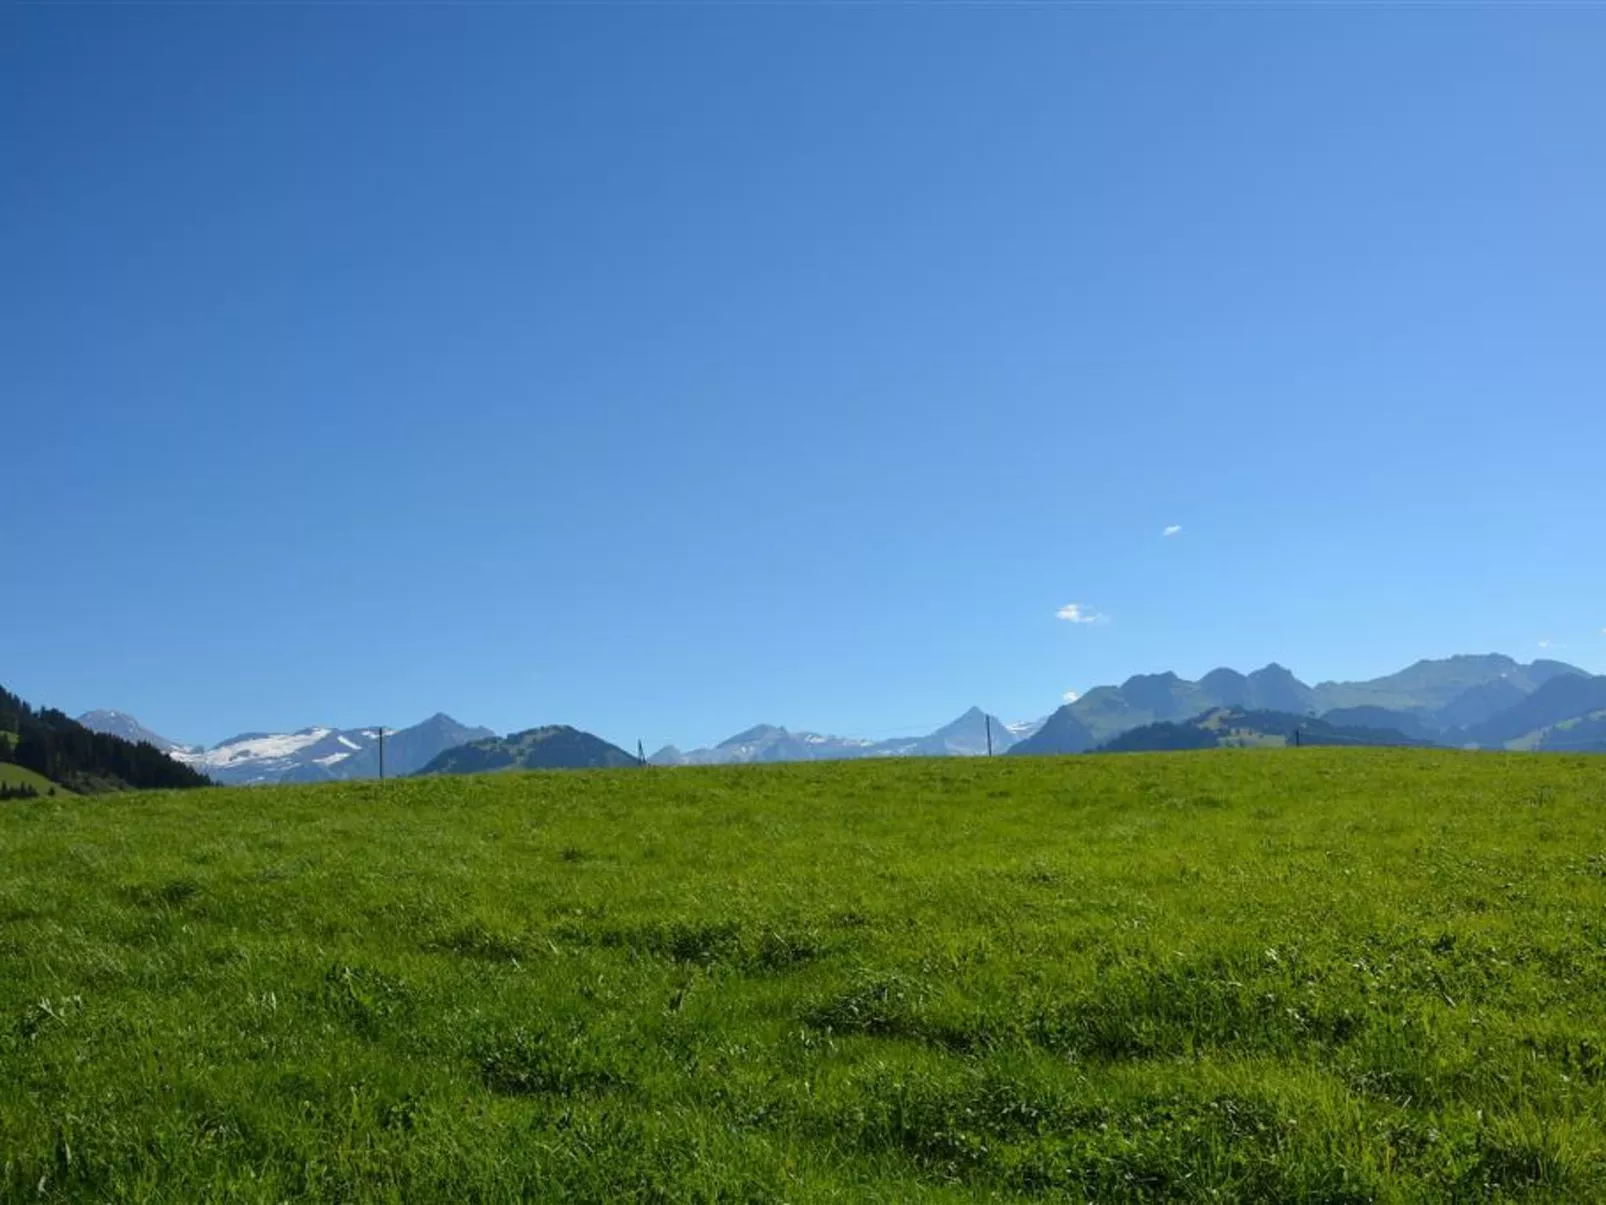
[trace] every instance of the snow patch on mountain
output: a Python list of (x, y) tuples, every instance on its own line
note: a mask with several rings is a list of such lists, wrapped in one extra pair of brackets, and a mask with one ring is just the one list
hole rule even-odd
[(685, 752), (668, 745), (648, 759), (654, 765), (734, 764), (924, 756), (986, 756), (990, 725), (992, 753), (1001, 754), (1018, 742), (1041, 726), (1042, 720), (1011, 726), (975, 707), (928, 735), (879, 740), (793, 731), (764, 723), (732, 736), (714, 747)]
[[(223, 785), (249, 785), (374, 777), (379, 773), (378, 727), (344, 730), (319, 725), (288, 733), (245, 732), (208, 748), (183, 746), (149, 732), (132, 718), (114, 711), (89, 712), (80, 722), (93, 729), (132, 740), (145, 740)], [(414, 773), (445, 750), (496, 735), (488, 729), (466, 727), (442, 713), (409, 728), (385, 730), (385, 767), (387, 775), (398, 776)]]

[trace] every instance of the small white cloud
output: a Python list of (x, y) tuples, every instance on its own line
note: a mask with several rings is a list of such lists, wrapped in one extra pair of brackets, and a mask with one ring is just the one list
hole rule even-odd
[(1062, 697), (1064, 704), (1070, 704), (1075, 703), (1080, 697), (1079, 691), (1071, 690), (1066, 690)]
[(1547, 639), (1543, 639), (1538, 642), (1538, 647), (1544, 650), (1559, 649), (1563, 649), (1567, 647), (1565, 643), (1558, 642)]
[(1182, 528), (1180, 524), (1173, 524), (1165, 527), (1162, 533), (1164, 537), (1173, 537), (1181, 534)]
[(1065, 605), (1056, 612), (1056, 617), (1061, 620), (1072, 623), (1081, 624), (1095, 624), (1108, 622), (1108, 618), (1088, 608), (1083, 604), (1073, 602)]

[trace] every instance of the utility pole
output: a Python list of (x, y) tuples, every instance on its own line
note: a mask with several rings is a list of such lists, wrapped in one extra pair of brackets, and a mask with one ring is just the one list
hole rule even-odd
[(385, 738), (385, 729), (382, 724), (378, 730), (379, 774), (380, 781), (383, 781), (385, 777), (385, 746), (384, 742)]
[(638, 765), (644, 769), (647, 763), (644, 752), (644, 747), (642, 741), (638, 737)]
[(987, 757), (993, 757), (993, 747), (991, 721), (990, 715), (985, 716), (986, 725)]

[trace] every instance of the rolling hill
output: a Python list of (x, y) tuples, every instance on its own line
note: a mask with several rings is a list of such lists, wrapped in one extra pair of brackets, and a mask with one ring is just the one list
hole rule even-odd
[(1320, 715), (1320, 719), (1331, 725), (1339, 727), (1394, 731), (1421, 743), (1442, 743), (1442, 732), (1432, 723), (1416, 713), (1371, 706), (1332, 709)]
[(1532, 747), (1542, 739), (1541, 732), (1565, 721), (1573, 720), (1606, 709), (1606, 676), (1593, 677), (1568, 674), (1552, 678), (1519, 702), (1484, 721), (1451, 735), (1455, 743), (1472, 743), (1486, 747), (1504, 747), (1516, 742)]
[(1525, 747), (1544, 752), (1606, 753), (1606, 710), (1598, 710), (1548, 726), (1532, 735), (1531, 742)]
[(1280, 747), (1284, 746), (1429, 747), (1432, 741), (1409, 737), (1396, 730), (1336, 724), (1324, 719), (1285, 712), (1236, 708), (1219, 708), (1182, 722), (1161, 722), (1129, 731), (1098, 748), (1096, 753), (1147, 752), (1216, 748)]
[(615, 768), (638, 765), (636, 757), (595, 736), (564, 725), (550, 725), (499, 737), (476, 740), (441, 753), (418, 772), (424, 775), (456, 775), (508, 770)]
[(0, 799), (7, 793), (20, 790), (28, 790), (39, 796), (61, 796), (73, 794), (65, 788), (52, 782), (35, 771), (8, 762), (0, 761)]

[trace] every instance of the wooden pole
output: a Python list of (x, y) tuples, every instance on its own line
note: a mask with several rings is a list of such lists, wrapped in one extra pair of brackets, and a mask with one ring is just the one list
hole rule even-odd
[(990, 715), (985, 715), (986, 724), (987, 756), (993, 756), (993, 747), (991, 723), (991, 719)]

